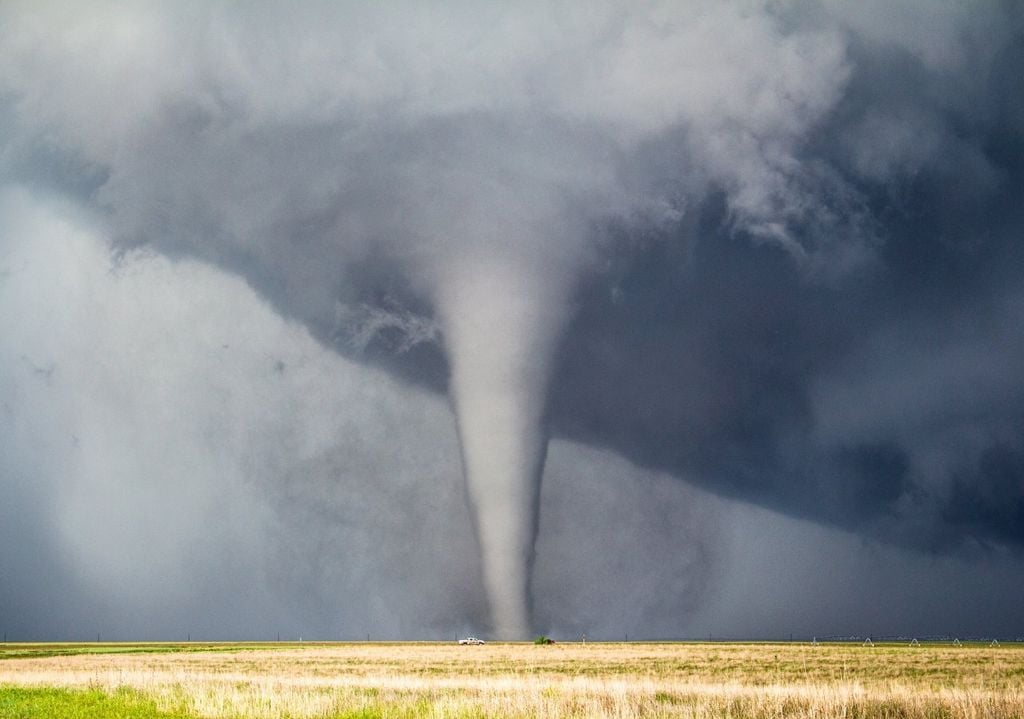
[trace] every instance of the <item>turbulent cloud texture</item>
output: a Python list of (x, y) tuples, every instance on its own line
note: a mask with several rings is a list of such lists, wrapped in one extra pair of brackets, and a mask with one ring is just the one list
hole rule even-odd
[[(256, 595), (231, 631), (244, 634), (279, 603), (303, 615), (291, 626), (329, 627), (327, 592), (350, 581), (366, 591), (343, 615), (345, 631), (432, 632), (494, 624), (503, 634), (524, 632), (533, 570), (533, 622), (572, 630), (685, 632), (727, 616), (706, 613), (714, 588), (736, 585), (715, 521), (757, 504), (780, 513), (795, 537), (810, 537), (802, 518), (908, 555), (944, 557), (928, 577), (957, 576), (983, 556), (1019, 583), (1024, 530), (1024, 249), (1024, 14), (1012, 4), (790, 2), (423, 4), (306, 3), (296, 10), (262, 3), (5, 3), (0, 10), (0, 175), (5, 183), (0, 289), (3, 294), (4, 485), (11, 520), (48, 561), (55, 591), (72, 583), (65, 565), (86, 566), (93, 587), (152, 561), (178, 562), (197, 543), (256, 548), (271, 555), (216, 553), (191, 580), (215, 593), (250, 575), (312, 587), (311, 592)], [(124, 507), (125, 534), (167, 553), (111, 554), (81, 508), (100, 509), (104, 497)], [(630, 526), (590, 526), (566, 508), (577, 502), (607, 514), (635, 505)], [(145, 509), (187, 497), (188, 515), (153, 537)], [(581, 595), (619, 575), (652, 591), (585, 602)], [(146, 570), (182, 592), (184, 564)], [(609, 566), (588, 563), (585, 536), (601, 536)], [(179, 609), (197, 598), (161, 593), (149, 579), (138, 584)], [(22, 586), (30, 569), (16, 552), (2, 557)], [(1002, 631), (1016, 631), (999, 605), (989, 609)], [(596, 469), (594, 480), (572, 471), (572, 456)], [(461, 505), (460, 448), (472, 513)], [(785, 619), (767, 614), (764, 631), (783, 631)], [(115, 256), (108, 270), (97, 251), (105, 242)], [(448, 392), (458, 425), (450, 419), (438, 393)], [(936, 606), (936, 625), (960, 616)], [(68, 535), (83, 554), (60, 554)], [(553, 436), (544, 486), (536, 484)], [(33, 604), (8, 587), (4, 601)], [(498, 521), (508, 505), (523, 522)]]

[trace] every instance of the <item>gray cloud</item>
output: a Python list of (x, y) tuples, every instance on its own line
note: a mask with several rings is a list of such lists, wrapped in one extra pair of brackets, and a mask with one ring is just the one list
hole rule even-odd
[[(1024, 20), (1008, 3), (967, 8), (807, 1), (764, 5), (722, 3), (444, 8), (309, 3), (296, 13), (260, 5), (7, 4), (0, 12), (1, 174), (27, 194), (8, 194), (3, 219), (14, 228), (24, 205), (54, 194), (77, 209), (65, 214), (122, 253), (118, 273), (140, 268), (138, 251), (157, 251), (193, 279), (192, 257), (243, 278), (310, 347), (330, 346), (353, 377), (383, 369), (395, 394), (390, 433), (413, 432), (416, 402), (432, 403), (453, 377), (463, 450), (474, 444), (490, 461), (508, 449), (466, 440), (481, 378), (481, 345), (517, 362), (505, 405), (532, 421), (512, 465), (542, 465), (547, 433), (581, 444), (553, 444), (547, 494), (561, 451), (609, 453), (713, 492), (915, 550), (1018, 552), (1022, 543), (1020, 340), (1024, 146), (1021, 76)], [(238, 368), (228, 391), (202, 384), (222, 370), (183, 352), (165, 325), (126, 319), (108, 348), (150, 346), (154, 353), (101, 361), (118, 372), (70, 374), (61, 352), (94, 352), (86, 339), (56, 349), (45, 333), (4, 341), (8, 421), (24, 439), (4, 456), (11, 477), (45, 456), (41, 476), (89, 476), (65, 450), (34, 445), (61, 428), (83, 445), (76, 410), (101, 426), (113, 466), (87, 465), (110, 483), (82, 485), (136, 511), (186, 495), (219, 506), (212, 486), (234, 486), (254, 504), (213, 534), (194, 514), (159, 541), (226, 543), (261, 530), (245, 516), (290, 512), (269, 552), (311, 587), (331, 566), (299, 562), (319, 535), (376, 554), (379, 565), (406, 567), (396, 544), (372, 543), (376, 525), (404, 538), (410, 525), (437, 537), (465, 599), (423, 621), (423, 608), (378, 599), (401, 592), (366, 564), (338, 569), (375, 588), (349, 625), (450, 628), (458, 615), (486, 625), (470, 518), (457, 529), (410, 518), (409, 496), (388, 495), (383, 480), (347, 492), (302, 476), (402, 476), (411, 470), (363, 447), (405, 446), (382, 433), (355, 447), (327, 437), (365, 434), (378, 417), (358, 412), (341, 428), (328, 409), (300, 422), (295, 398), (324, 392), (329, 377), (297, 379), (292, 335), (263, 342), (267, 361)], [(124, 418), (158, 411), (173, 405), (159, 433), (217, 443), (242, 457), (258, 442), (278, 449), (260, 465), (225, 472), (209, 449), (184, 459)], [(545, 564), (543, 521), (535, 570), (535, 619), (575, 630), (595, 623), (603, 605), (572, 606)], [(206, 338), (211, 356), (252, 341), (236, 311), (245, 303), (215, 280), (208, 333), (237, 328), (230, 341)], [(85, 548), (109, 547), (75, 516), (61, 516), (62, 485), (51, 504), (25, 479), (9, 493), (78, 532)], [(445, 448), (428, 474), (449, 498), (459, 494), (458, 437), (453, 431), (431, 443)], [(27, 310), (35, 300), (15, 250), (7, 249), (0, 286)], [(168, 467), (146, 491), (123, 498), (120, 478), (143, 473), (140, 462)], [(140, 408), (116, 379), (136, 375), (141, 362), (154, 369)], [(375, 518), (351, 529), (307, 517), (318, 507)], [(696, 547), (715, 544), (706, 526), (689, 536), (683, 511), (660, 520)], [(170, 400), (160, 395), (165, 365), (198, 380)], [(674, 632), (667, 605), (630, 620), (657, 633)], [(64, 307), (34, 310), (52, 337), (68, 337)], [(137, 318), (150, 317), (160, 285), (125, 295)], [(52, 278), (85, 283), (79, 265), (53, 261)], [(457, 595), (408, 569), (437, 605)], [(209, 566), (208, 577), (245, 575), (261, 562), (249, 555), (235, 570)], [(488, 296), (500, 287), (533, 303), (515, 311)], [(47, 407), (46, 390), (66, 401), (79, 386), (80, 408)], [(646, 550), (670, 564), (667, 528)], [(328, 623), (312, 598), (299, 612), (322, 628)], [(679, 573), (699, 577), (703, 560), (679, 558)], [(36, 427), (19, 418), (29, 386)], [(281, 597), (253, 598), (255, 617)], [(654, 560), (630, 576), (646, 587)], [(140, 448), (137, 459), (114, 450), (122, 441)], [(307, 434), (324, 438), (316, 451), (303, 446)], [(108, 286), (101, 273), (89, 276), (89, 288)], [(179, 299), (158, 310), (183, 315)]]

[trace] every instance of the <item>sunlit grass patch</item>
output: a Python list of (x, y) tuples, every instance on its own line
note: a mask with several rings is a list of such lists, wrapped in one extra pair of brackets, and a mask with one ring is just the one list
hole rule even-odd
[(194, 715), (178, 711), (159, 710), (155, 700), (136, 690), (123, 688), (110, 692), (99, 689), (75, 690), (49, 687), (39, 688), (9, 687), (0, 687), (0, 717), (6, 719), (126, 719), (194, 719)]

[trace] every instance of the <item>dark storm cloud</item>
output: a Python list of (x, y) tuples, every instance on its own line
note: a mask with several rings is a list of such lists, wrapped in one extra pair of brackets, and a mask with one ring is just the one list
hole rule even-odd
[[(132, 90), (152, 107), (148, 115), (82, 106), (68, 132), (99, 168), (113, 168), (97, 195), (112, 206), (125, 241), (154, 241), (170, 252), (193, 252), (244, 274), (285, 312), (310, 322), (324, 338), (347, 334), (336, 307), (393, 304), (430, 312), (421, 284), (403, 279), (420, 274), (434, 240), (415, 240), (424, 223), (450, 224), (451, 218), (423, 210), (424, 179), (456, 197), (483, 167), (519, 167), (525, 182), (556, 177), (550, 193), (594, 187), (564, 174), (595, 175), (616, 164), (624, 178), (598, 196), (640, 191), (668, 198), (689, 216), (677, 229), (645, 230), (628, 219), (609, 272), (593, 277), (579, 294), (577, 316), (566, 338), (550, 402), (554, 432), (613, 447), (642, 463), (702, 477), (711, 487), (831, 521), (857, 525), (925, 502), (940, 521), (952, 478), (992, 448), (977, 446), (926, 469), (913, 456), (928, 435), (1006, 430), (1020, 416), (973, 406), (967, 419), (954, 400), (927, 419), (907, 415), (900, 426), (861, 427), (860, 434), (818, 441), (812, 393), (819, 382), (842, 382), (843, 358), (866, 352), (877, 333), (913, 331), (888, 362), (925, 361), (926, 343), (957, 346), (943, 331), (955, 316), (985, 311), (1020, 283), (1021, 96), (1020, 15), (996, 4), (966, 12), (873, 6), (860, 10), (799, 5), (785, 8), (775, 28), (768, 13), (743, 16), (712, 6), (668, 26), (675, 42), (649, 49), (630, 42), (650, 41), (642, 16), (603, 20), (622, 39), (588, 50), (620, 64), (599, 80), (583, 74), (567, 87), (566, 64), (493, 66), (485, 49), (476, 75), (428, 53), (421, 59), (460, 86), (444, 88), (424, 106), (389, 59), (367, 61), (348, 48), (326, 51), (342, 64), (325, 67), (344, 89), (332, 99), (314, 78), (294, 88), (252, 86), (254, 67), (269, 81), (294, 82), (297, 59), (281, 54), (259, 11), (239, 19), (214, 11), (205, 20), (226, 34), (206, 52), (242, 54), (233, 64), (213, 65), (190, 58), (184, 69), (165, 67)], [(427, 347), (396, 359), (383, 334), (363, 351), (437, 386), (445, 380), (443, 356)], [(172, 14), (163, 30), (156, 11), (124, 19), (138, 37), (164, 38), (146, 62), (169, 60), (177, 27), (192, 21)], [(495, 95), (475, 82), (490, 75), (521, 83), (522, 73), (537, 79), (540, 93), (563, 92), (547, 111), (523, 110), (515, 83)], [(374, 35), (354, 44), (411, 58), (402, 31), (380, 31), (397, 18), (358, 13)], [(758, 44), (729, 59), (680, 51), (679, 46), (728, 39), (730, 32)], [(588, 94), (587, 80), (615, 87), (624, 72), (639, 86), (616, 104)], [(107, 159), (119, 141), (101, 121), (111, 115), (143, 151)], [(1000, 335), (970, 338), (974, 351), (997, 358), (1015, 353)], [(417, 19), (445, 37), (460, 37), (462, 18)], [(946, 395), (962, 381), (955, 367), (925, 392)], [(532, 27), (528, 14), (507, 20), (515, 33)], [(993, 331), (1013, 330), (1013, 317), (996, 317)], [(38, 87), (26, 92), (45, 110), (48, 96)], [(859, 377), (864, 393), (889, 380)], [(599, 236), (601, 215), (582, 207)], [(322, 8), (313, 14), (333, 22), (340, 13)], [(685, 73), (691, 58), (704, 65), (694, 77)], [(484, 208), (500, 221), (504, 210), (485, 201)], [(369, 76), (346, 74), (345, 58)], [(134, 52), (135, 36), (127, 35), (123, 52)], [(799, 64), (816, 58), (812, 77)], [(988, 534), (979, 517), (970, 533)], [(677, 108), (682, 100), (710, 107)], [(373, 88), (374, 76), (393, 83)]]
[[(963, 5), (809, 2), (719, 3), (458, 8), (310, 4), (294, 14), (259, 5), (105, 5), (67, 12), (55, 5), (10, 3), (0, 16), (1, 126), (9, 132), (0, 166), (9, 181), (66, 194), (95, 211), (118, 251), (147, 246), (173, 258), (196, 257), (245, 278), (282, 316), (299, 321), (335, 351), (437, 391), (447, 391), (457, 327), (485, 327), (495, 354), (532, 356), (542, 376), (516, 407), (532, 418), (541, 410), (552, 435), (592, 445), (715, 492), (903, 546), (949, 551), (984, 545), (1024, 546), (1024, 392), (1019, 369), (1024, 363), (1024, 16), (1011, 2)], [(494, 323), (495, 287), (531, 288), (522, 324)], [(542, 562), (538, 569), (550, 597), (540, 614), (557, 622), (559, 600)]]
[[(594, 282), (566, 339), (553, 399), (554, 427), (575, 437), (611, 445), (641, 463), (686, 473), (714, 488), (802, 515), (922, 546), (950, 548), (968, 541), (1023, 543), (1024, 476), (1019, 463), (1024, 423), (1022, 304), (1024, 289), (1024, 168), (1021, 161), (1022, 37), (1011, 33), (989, 48), (967, 46), (965, 52), (992, 57), (968, 76), (936, 72), (902, 48), (852, 41), (847, 94), (806, 144), (804, 162), (827, 161), (863, 198), (879, 237), (871, 263), (831, 282), (808, 282), (775, 247), (752, 244), (743, 232), (731, 231), (718, 197), (704, 201), (700, 225), (689, 234), (624, 257), (610, 280)], [(1019, 34), (1019, 15), (1010, 24)]]
[[(924, 511), (934, 521), (905, 539), (923, 544), (958, 542), (970, 536), (1020, 543), (1020, 525), (1009, 535), (1005, 521), (946, 524), (944, 507), (975, 491), (992, 496), (973, 468), (993, 449), (1019, 448), (1024, 401), (1018, 370), (1024, 358), (1020, 331), (1021, 287), (1014, 268), (1024, 267), (1016, 232), (990, 229), (1007, 218), (985, 224), (990, 238), (979, 242), (973, 232), (945, 243), (926, 229), (913, 226), (886, 238), (890, 244), (919, 244), (918, 231), (931, 237), (931, 246), (898, 258), (906, 248), (890, 249), (893, 258), (834, 286), (809, 285), (774, 248), (753, 248), (740, 239), (708, 233), (684, 259), (660, 246), (639, 261), (635, 256), (610, 293), (603, 283), (592, 288), (566, 338), (552, 400), (553, 426), (573, 437), (610, 444), (638, 462), (699, 477), (723, 491), (850, 527), (882, 522), (871, 531), (898, 532), (902, 521)], [(1016, 484), (1004, 483), (1002, 501), (1020, 502), (1020, 476)], [(948, 491), (956, 479), (957, 499)]]

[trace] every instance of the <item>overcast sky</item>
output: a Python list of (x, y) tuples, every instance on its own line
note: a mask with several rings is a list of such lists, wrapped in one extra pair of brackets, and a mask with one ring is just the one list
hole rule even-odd
[(1024, 15), (1013, 2), (787, 2), (376, 5), (308, 2), (286, 11), (271, 4), (6, 2), (0, 10), (0, 632), (22, 639), (153, 638), (448, 638), (494, 625), (462, 469), (473, 428), (464, 402), (490, 374), (451, 374), (467, 345), (501, 357), (529, 356), (536, 376), (519, 408), (550, 441), (543, 469), (532, 590), (534, 628), (568, 638), (883, 635), (1024, 636), (1024, 192)]

